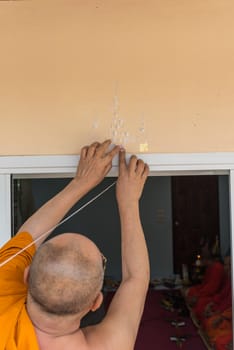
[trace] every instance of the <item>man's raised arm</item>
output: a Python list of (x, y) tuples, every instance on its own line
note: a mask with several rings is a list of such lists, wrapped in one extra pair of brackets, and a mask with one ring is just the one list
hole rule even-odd
[(119, 177), (117, 183), (116, 193), (120, 216), (121, 225), (122, 247), (122, 281), (111, 303), (105, 318), (99, 326), (99, 339), (101, 335), (105, 340), (106, 345), (105, 349), (112, 350), (133, 350), (140, 321), (144, 307), (145, 299), (149, 284), (149, 262), (147, 249), (144, 235), (140, 219), (139, 206), (139, 202), (145, 182), (149, 172), (148, 166), (141, 160), (137, 159), (137, 156), (132, 156), (128, 165), (126, 164), (125, 155), (125, 151), (121, 150), (119, 156)]
[[(94, 187), (102, 181), (112, 167), (112, 159), (119, 151), (119, 147), (115, 146), (111, 151), (107, 151), (112, 141), (108, 140), (102, 143), (95, 142), (89, 146), (82, 147), (80, 158), (76, 174), (73, 180), (60, 192), (46, 203), (38, 210), (20, 227), (19, 232), (26, 231), (32, 235), (33, 239), (37, 239), (40, 235), (45, 233), (58, 224), (67, 212), (71, 209), (73, 205)], [(38, 241), (37, 246), (47, 237), (43, 237), (43, 240)]]

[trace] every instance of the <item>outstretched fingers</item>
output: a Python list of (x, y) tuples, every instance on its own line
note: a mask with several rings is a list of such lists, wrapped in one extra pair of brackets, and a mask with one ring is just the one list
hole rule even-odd
[(134, 155), (133, 154), (130, 158), (129, 164), (128, 166), (130, 174), (135, 174), (137, 166), (137, 157)]
[(110, 159), (112, 160), (114, 157), (115, 156), (119, 153), (120, 149), (120, 146), (117, 145), (113, 147), (113, 149), (108, 152), (107, 155), (109, 158)]
[(116, 154), (117, 155), (119, 151), (119, 146), (115, 146), (110, 150), (108, 150), (108, 149), (111, 144), (111, 140), (107, 140), (100, 144), (96, 150), (97, 155), (101, 158), (105, 158), (108, 162), (112, 161), (112, 160)]
[(125, 149), (121, 148), (119, 154), (119, 168), (120, 174), (124, 172), (125, 171), (127, 166), (126, 161), (126, 153)]
[(86, 156), (90, 158), (94, 156), (97, 150), (100, 145), (100, 143), (99, 142), (95, 142), (93, 143), (88, 147), (87, 151)]
[(80, 153), (80, 157), (83, 159), (90, 158), (95, 154), (96, 150), (96, 149), (100, 144), (99, 142), (95, 142), (90, 145), (83, 146)]
[(119, 146), (114, 146), (109, 152), (108, 149), (109, 145), (110, 147), (111, 141), (112, 140), (105, 140), (103, 143), (95, 142), (88, 146), (84, 146), (81, 150), (81, 157), (84, 159), (88, 158), (88, 159), (92, 158), (97, 155), (98, 158), (107, 158), (109, 162), (111, 160), (112, 160), (114, 156), (118, 154), (119, 150)]
[(83, 159), (85, 159), (87, 156), (88, 146), (84, 146), (84, 148), (83, 146), (80, 153), (80, 157)]
[(97, 150), (97, 154), (102, 157), (106, 155), (109, 145), (110, 147), (111, 141), (112, 140), (107, 139), (109, 140), (105, 140), (103, 143), (99, 144), (99, 146)]
[(144, 169), (142, 175), (143, 178), (147, 178), (149, 174), (149, 168), (148, 164), (144, 163)]
[(145, 163), (142, 161), (144, 160), (138, 159), (136, 163), (136, 167), (135, 171), (137, 175), (142, 176), (143, 173), (145, 168)]
[(146, 178), (148, 176), (149, 172), (149, 167), (142, 159), (138, 159), (135, 155), (132, 155), (129, 161), (129, 162), (128, 166), (126, 163), (126, 159), (125, 152), (121, 151), (120, 152), (119, 159), (119, 163), (120, 171), (124, 169), (128, 169), (130, 175), (135, 175)]

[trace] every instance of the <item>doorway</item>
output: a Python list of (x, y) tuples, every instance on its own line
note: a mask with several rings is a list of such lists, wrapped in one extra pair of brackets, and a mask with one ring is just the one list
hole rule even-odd
[[(216, 234), (220, 235), (221, 251), (223, 256), (230, 244), (229, 186), (227, 176), (197, 176), (149, 176), (140, 202), (141, 216), (149, 252), (151, 267), (151, 278), (167, 278), (176, 273), (181, 274), (180, 268), (182, 263), (192, 263), (199, 249), (200, 232), (209, 233), (211, 246), (216, 238)], [(91, 239), (95, 241), (108, 258), (109, 262), (106, 273), (118, 280), (121, 276), (120, 241), (120, 231), (117, 205), (115, 201), (115, 189), (113, 188), (102, 197), (83, 211), (56, 230), (55, 234), (61, 232), (82, 232), (89, 235)], [(18, 228), (33, 212), (65, 186), (71, 180), (68, 178), (38, 178), (33, 179), (13, 179), (14, 198), (12, 211), (14, 224), (13, 232), (17, 232)], [(192, 208), (191, 212), (195, 223), (192, 229), (184, 229), (183, 239), (187, 239), (184, 249), (181, 241), (182, 234), (177, 230), (178, 238), (173, 231), (173, 224), (176, 210), (180, 215), (187, 214), (189, 204)], [(115, 179), (111, 177), (106, 179), (98, 187), (84, 198), (74, 207), (72, 211), (85, 203), (112, 183)], [(217, 211), (216, 220), (216, 231), (210, 228), (214, 221), (211, 216), (211, 222), (205, 230), (207, 207), (215, 202)], [(173, 189), (178, 191), (177, 199), (183, 199), (178, 206), (174, 206), (174, 214), (172, 206)], [(216, 200), (207, 197), (206, 192), (209, 186), (206, 182), (212, 182), (209, 190), (216, 189), (212, 195)], [(198, 208), (203, 209), (202, 222), (198, 212)], [(179, 179), (183, 190), (181, 195), (178, 187)], [(198, 188), (193, 195), (192, 190), (197, 188), (189, 182), (194, 182)], [(199, 198), (201, 204), (196, 204), (195, 195)], [(192, 223), (192, 218), (188, 217), (187, 223)], [(182, 253), (187, 253), (187, 256), (182, 258)], [(187, 201), (183, 200), (186, 194), (188, 197)], [(187, 194), (187, 187), (191, 189)], [(183, 222), (178, 214), (179, 221)], [(199, 226), (203, 227), (202, 232)]]
[(219, 211), (219, 187), (218, 176), (176, 176), (172, 177), (172, 199), (173, 231), (173, 253), (174, 269), (175, 273), (181, 273), (182, 263), (190, 266), (195, 262), (196, 256), (201, 254), (201, 246), (205, 245), (209, 251), (216, 250), (217, 254), (220, 250), (220, 234)]

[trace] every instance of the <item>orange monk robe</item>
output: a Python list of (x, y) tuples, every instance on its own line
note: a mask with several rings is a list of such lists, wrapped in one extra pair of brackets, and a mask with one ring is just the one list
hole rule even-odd
[(193, 297), (194, 296), (199, 298), (200, 297), (204, 297), (208, 296), (213, 295), (218, 292), (222, 284), (224, 276), (224, 267), (222, 263), (218, 261), (214, 261), (211, 265), (209, 265), (205, 273), (202, 283), (191, 287), (189, 288), (187, 296), (189, 297)]
[[(222, 336), (216, 338), (215, 345), (215, 349), (218, 350), (225, 350), (229, 349), (227, 347), (230, 343), (233, 344), (233, 338), (232, 340), (233, 336), (231, 331), (229, 334)], [(231, 346), (230, 349), (233, 349), (233, 346)]]
[(231, 280), (230, 276), (226, 275), (224, 279), (224, 283), (220, 290), (214, 295), (205, 296), (198, 299), (197, 303), (193, 309), (193, 311), (197, 319), (201, 322), (204, 317), (204, 311), (206, 306), (210, 303), (212, 303), (211, 311), (216, 312), (222, 312), (228, 308), (232, 305), (232, 291)]
[[(222, 313), (220, 315), (216, 315), (212, 316), (205, 321), (204, 326), (206, 333), (210, 339), (211, 343), (214, 343), (218, 337), (221, 337), (229, 335), (232, 330), (232, 307), (230, 307)], [(223, 317), (222, 321), (216, 326), (213, 324), (216, 320), (220, 318), (220, 316)]]
[[(25, 305), (26, 300), (27, 288), (23, 280), (24, 270), (31, 262), (36, 249), (34, 245), (0, 268), (0, 333), (0, 350), (39, 350), (39, 348), (34, 328), (28, 315)], [(20, 233), (3, 246), (0, 250), (0, 262), (4, 261), (25, 246), (32, 242), (32, 238), (30, 234), (26, 233)]]

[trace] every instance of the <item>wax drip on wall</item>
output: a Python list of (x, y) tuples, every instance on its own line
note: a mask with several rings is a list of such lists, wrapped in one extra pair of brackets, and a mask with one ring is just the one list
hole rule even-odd
[(114, 95), (113, 101), (113, 105), (112, 118), (110, 128), (110, 136), (113, 142), (117, 144), (119, 144), (125, 146), (128, 144), (129, 140), (129, 132), (126, 128), (125, 122), (123, 117), (120, 116), (120, 111), (118, 97), (117, 95)]
[(99, 126), (99, 120), (94, 120), (92, 126), (94, 130), (97, 130)]
[(142, 115), (142, 117), (140, 119), (139, 127), (137, 132), (137, 136), (139, 144), (139, 151), (142, 152), (147, 152), (149, 149), (147, 137), (146, 126), (144, 115)]
[[(114, 144), (118, 144), (126, 147), (130, 143), (137, 143), (138, 145), (139, 152), (149, 152), (149, 147), (146, 126), (144, 115), (141, 116), (137, 124), (137, 128), (134, 132), (130, 132), (126, 125), (125, 119), (120, 112), (120, 106), (118, 96), (116, 92), (113, 98), (111, 117), (111, 120), (108, 133), (107, 134)], [(100, 121), (97, 117), (92, 122), (92, 135), (93, 139), (100, 139), (99, 131)]]
[(90, 142), (93, 142), (95, 140), (100, 141), (101, 138), (100, 133), (101, 120), (98, 116), (98, 113), (94, 113), (94, 117), (92, 121), (91, 127), (91, 131), (90, 138), (91, 136)]

